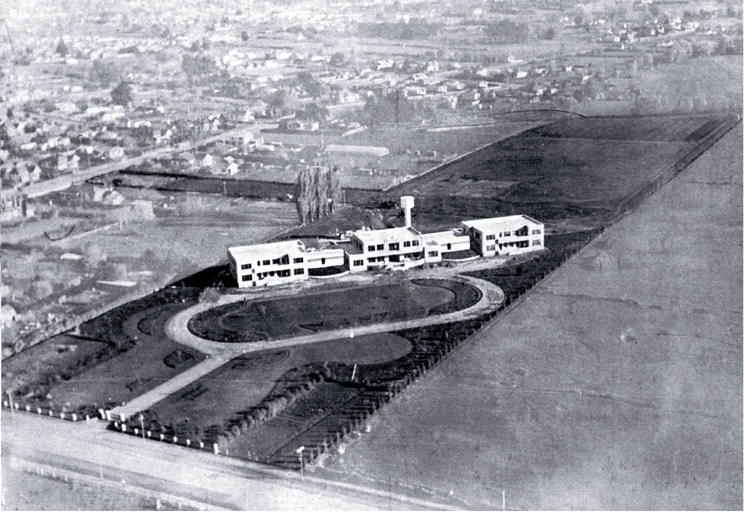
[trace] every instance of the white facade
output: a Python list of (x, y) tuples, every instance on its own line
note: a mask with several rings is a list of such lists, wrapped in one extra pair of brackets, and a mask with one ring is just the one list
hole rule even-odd
[(344, 253), (342, 249), (325, 249), (321, 250), (307, 249), (301, 241), (286, 241), (273, 243), (228, 248), (228, 256), (231, 273), (240, 287), (275, 285), (308, 279), (308, 270), (312, 268), (319, 268), (344, 265)]
[(485, 257), (499, 255), (519, 254), (542, 249), (544, 242), (544, 225), (529, 216), (523, 215), (465, 221), (461, 223), (466, 227), (471, 243), (471, 249)]
[(402, 198), (401, 205), (406, 211), (406, 226), (379, 230), (359, 230), (352, 233), (347, 248), (318, 249), (306, 248), (301, 241), (289, 241), (249, 246), (228, 248), (228, 254), (231, 272), (240, 287), (273, 285), (308, 279), (310, 269), (346, 266), (352, 272), (364, 271), (372, 268), (399, 268), (404, 269), (429, 263), (441, 262), (445, 253), (472, 250), (483, 257), (520, 254), (544, 249), (544, 225), (531, 217), (522, 215), (463, 221), (463, 227), (441, 232), (423, 234), (410, 226), (410, 211), (413, 206), (413, 198), (407, 196)]

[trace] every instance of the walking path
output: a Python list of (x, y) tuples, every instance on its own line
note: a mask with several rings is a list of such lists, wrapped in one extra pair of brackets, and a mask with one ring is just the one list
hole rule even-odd
[[(281, 339), (242, 343), (228, 343), (211, 341), (194, 335), (188, 328), (188, 321), (195, 315), (219, 304), (213, 303), (201, 303), (178, 313), (168, 320), (164, 329), (167, 336), (171, 339), (207, 355), (207, 359), (150, 391), (125, 404), (110, 411), (112, 418), (123, 420), (150, 407), (165, 398), (218, 368), (232, 359), (243, 354), (265, 350), (286, 348), (358, 336), (440, 324), (474, 318), (491, 311), (498, 307), (504, 301), (504, 293), (498, 286), (483, 280), (467, 276), (455, 275), (451, 270), (447, 278), (463, 282), (479, 288), (482, 294), (479, 302), (468, 308), (455, 312), (402, 321), (374, 324), (333, 330)], [(246, 295), (228, 295), (219, 305), (245, 300)], [(417, 273), (416, 278), (433, 277), (429, 272)], [(436, 277), (442, 278), (442, 272), (438, 271)]]

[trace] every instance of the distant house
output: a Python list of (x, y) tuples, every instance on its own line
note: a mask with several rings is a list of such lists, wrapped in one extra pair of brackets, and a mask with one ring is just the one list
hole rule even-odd
[(11, 190), (3, 189), (0, 198), (0, 221), (4, 222), (13, 220), (17, 218), (26, 217), (32, 217), (34, 214), (34, 210), (27, 202), (25, 194), (20, 193), (15, 190)]
[(219, 158), (209, 170), (210, 174), (221, 176), (231, 176), (240, 171), (239, 166), (236, 162), (232, 161), (233, 162), (220, 158)]
[(248, 145), (251, 141), (255, 140), (253, 132), (245, 130), (239, 133), (230, 135), (224, 139), (224, 143), (236, 146), (241, 146)]
[(209, 168), (213, 166), (215, 163), (215, 157), (208, 153), (201, 159), (201, 166), (205, 168)]
[(287, 119), (280, 121), (279, 128), (294, 131), (318, 131), (320, 124), (318, 121), (309, 120), (293, 119)]

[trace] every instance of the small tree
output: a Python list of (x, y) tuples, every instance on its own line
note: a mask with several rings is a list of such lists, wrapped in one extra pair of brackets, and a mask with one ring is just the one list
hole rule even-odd
[(132, 89), (130, 85), (126, 82), (121, 82), (117, 87), (112, 90), (111, 94), (113, 102), (117, 105), (121, 105), (125, 106), (131, 102), (133, 98), (132, 95)]
[(69, 51), (66, 45), (62, 39), (61, 38), (55, 50), (60, 56), (65, 57), (69, 52)]

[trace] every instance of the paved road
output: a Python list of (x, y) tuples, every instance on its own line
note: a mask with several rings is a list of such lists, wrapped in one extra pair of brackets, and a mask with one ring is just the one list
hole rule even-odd
[[(112, 418), (125, 419), (152, 406), (182, 388), (213, 371), (239, 355), (269, 349), (287, 348), (338, 339), (426, 326), (471, 319), (493, 310), (501, 304), (504, 298), (503, 291), (497, 286), (486, 281), (466, 276), (454, 275), (454, 269), (448, 269), (449, 279), (457, 279), (475, 286), (481, 290), (482, 296), (477, 304), (457, 312), (395, 322), (383, 323), (334, 330), (275, 340), (244, 343), (226, 343), (210, 341), (195, 335), (188, 330), (188, 322), (195, 314), (222, 304), (241, 301), (248, 297), (256, 299), (266, 297), (268, 292), (261, 290), (258, 294), (234, 295), (226, 296), (220, 303), (201, 303), (176, 314), (165, 324), (165, 333), (170, 339), (208, 355), (207, 359), (150, 391), (125, 404), (110, 411)], [(436, 276), (441, 277), (444, 269), (437, 269)], [(419, 273), (415, 276), (423, 279), (428, 273)], [(281, 291), (286, 294), (288, 290), (297, 290), (291, 287)]]
[(156, 149), (145, 153), (138, 157), (128, 158), (115, 162), (111, 162), (83, 171), (73, 174), (68, 174), (40, 182), (31, 184), (20, 190), (30, 198), (40, 197), (53, 192), (67, 189), (71, 186), (80, 184), (92, 178), (139, 165), (150, 159), (162, 157), (170, 154), (184, 152), (205, 144), (222, 140), (232, 135), (240, 134), (247, 130), (254, 131), (269, 127), (277, 126), (273, 125), (258, 125), (246, 126), (226, 131), (210, 137), (193, 142), (184, 142), (175, 147), (170, 146)]
[(12, 414), (5, 412), (2, 419), (2, 435), (3, 457), (13, 457), (11, 463), (20, 468), (63, 468), (66, 476), (77, 478), (86, 483), (93, 483), (97, 480), (104, 486), (111, 486), (113, 481), (122, 489), (158, 497), (163, 496), (170, 502), (179, 502), (199, 508), (215, 509), (220, 508), (244, 510), (370, 510), (379, 509), (408, 510), (453, 509), (450, 505), (410, 498), (361, 486), (323, 480), (306, 474), (303, 478), (298, 474), (197, 450), (149, 441), (105, 430), (105, 422), (71, 423), (25, 413)]

